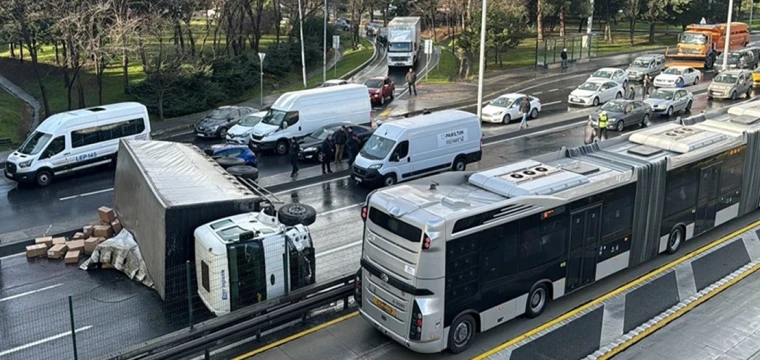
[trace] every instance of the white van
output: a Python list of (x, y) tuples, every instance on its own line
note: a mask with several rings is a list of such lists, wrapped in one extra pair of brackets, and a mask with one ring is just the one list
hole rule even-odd
[(480, 122), (475, 114), (458, 110), (447, 110), (411, 118), (383, 123), (362, 148), (351, 169), (353, 179), (359, 183), (390, 186), (402, 181), (449, 170), (462, 171), (466, 170), (466, 164), (479, 161), (482, 156), (482, 138)]
[(5, 177), (20, 182), (33, 182), (40, 186), (46, 186), (56, 176), (112, 162), (117, 153), (120, 139), (131, 139), (146, 140), (150, 138), (150, 122), (146, 107), (140, 103), (126, 102), (59, 113), (51, 116), (44, 120), (19, 148), (8, 157), (5, 168)]
[(330, 124), (339, 123), (366, 124), (371, 122), (371, 107), (368, 89), (365, 85), (349, 84), (347, 85), (319, 88), (286, 93), (280, 96), (261, 121), (253, 129), (251, 135), (251, 147), (263, 150), (273, 150), (278, 154), (282, 155), (287, 153), (289, 148), (288, 139), (295, 137), (300, 139), (320, 128)]

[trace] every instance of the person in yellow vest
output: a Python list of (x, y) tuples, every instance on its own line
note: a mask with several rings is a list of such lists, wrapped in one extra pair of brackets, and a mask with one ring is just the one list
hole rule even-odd
[(602, 111), (599, 116), (598, 127), (599, 125), (599, 140), (606, 139), (607, 133), (607, 128), (608, 116), (606, 111)]

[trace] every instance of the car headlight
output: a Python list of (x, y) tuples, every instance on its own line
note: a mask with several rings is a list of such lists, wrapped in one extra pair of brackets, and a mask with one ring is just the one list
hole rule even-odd
[(209, 129), (213, 131), (215, 131), (220, 127), (217, 125), (213, 125), (215, 126), (210, 126)]
[(308, 147), (303, 150), (305, 152), (316, 152), (317, 150), (317, 148), (315, 147)]
[(382, 167), (382, 164), (373, 164), (368, 167), (368, 169), (374, 170), (379, 169)]
[(32, 165), (33, 159), (32, 160), (24, 161), (25, 162), (21, 162), (17, 165), (21, 168), (26, 168)]

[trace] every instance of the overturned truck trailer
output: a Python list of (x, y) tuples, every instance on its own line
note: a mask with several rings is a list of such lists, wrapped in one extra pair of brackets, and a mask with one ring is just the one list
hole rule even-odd
[[(162, 299), (168, 301), (187, 296), (185, 262), (190, 261), (194, 263), (194, 232), (197, 227), (217, 219), (251, 211), (259, 211), (263, 198), (240, 183), (195, 146), (171, 142), (156, 141), (124, 140), (119, 144), (114, 190), (114, 208), (123, 226), (132, 233), (143, 255), (149, 275)], [(189, 284), (196, 284), (195, 278)]]

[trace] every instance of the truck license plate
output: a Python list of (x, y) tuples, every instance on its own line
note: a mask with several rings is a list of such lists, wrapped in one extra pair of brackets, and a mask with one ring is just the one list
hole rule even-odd
[(394, 317), (396, 316), (396, 309), (387, 304), (376, 297), (374, 297), (373, 300), (373, 304), (387, 313)]

